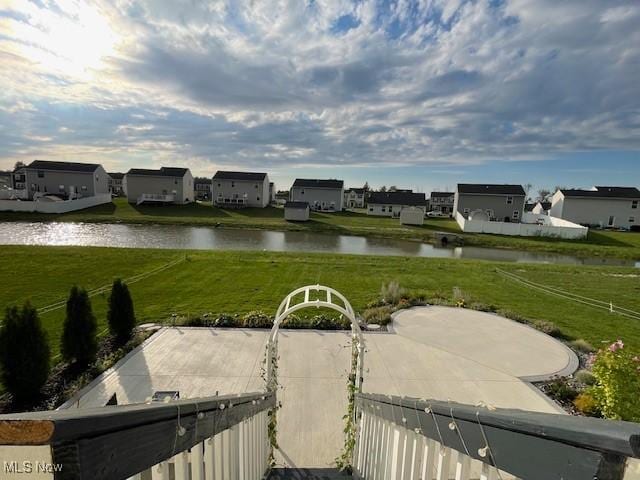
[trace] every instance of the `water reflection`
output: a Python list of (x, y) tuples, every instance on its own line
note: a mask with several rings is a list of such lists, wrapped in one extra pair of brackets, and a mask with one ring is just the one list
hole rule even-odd
[(200, 227), (165, 225), (88, 224), (82, 223), (17, 223), (0, 223), (0, 244), (35, 245), (63, 245), (207, 250), (251, 250), (338, 253), (372, 255), (397, 255), (423, 257), (479, 259), (497, 261), (598, 265), (632, 266), (640, 267), (640, 262), (598, 258), (579, 258), (567, 255), (473, 247), (437, 248), (428, 244), (399, 240), (371, 238), (341, 235), (332, 235), (302, 232), (286, 232), (255, 230), (218, 229), (211, 227)]

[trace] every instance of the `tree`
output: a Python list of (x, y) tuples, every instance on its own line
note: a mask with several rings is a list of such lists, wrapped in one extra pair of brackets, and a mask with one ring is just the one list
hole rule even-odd
[(50, 350), (45, 331), (43, 329), (36, 310), (27, 302), (21, 310), (16, 307), (7, 308), (4, 322), (0, 328), (0, 378), (4, 386), (12, 395), (16, 404), (20, 405), (29, 404), (37, 400), (41, 389), (49, 376), (50, 368)]
[(97, 324), (96, 319), (92, 311), (91, 303), (87, 293), (84, 289), (74, 286), (71, 290), (66, 306), (66, 315), (61, 342), (61, 353), (64, 359), (68, 362), (75, 362), (81, 366), (87, 366), (95, 361), (98, 346), (97, 339)]
[(393, 185), (388, 188), (389, 193), (390, 192), (394, 192), (397, 191), (397, 187), (394, 185)]
[(379, 191), (382, 192), (386, 192), (387, 190), (386, 186), (382, 185), (384, 186), (380, 187)]
[(136, 322), (133, 303), (128, 287), (121, 279), (116, 279), (113, 283), (111, 294), (109, 298), (108, 313), (108, 321), (110, 332), (116, 339), (117, 343), (124, 343), (130, 339)]
[(24, 167), (26, 166), (24, 162), (20, 161), (17, 161), (14, 166), (14, 171)]
[(369, 187), (368, 181), (365, 181), (365, 183), (363, 187), (363, 189), (366, 193), (367, 192), (370, 190), (370, 185)]
[(538, 190), (538, 195), (537, 200), (541, 202), (545, 201), (550, 197), (551, 193), (548, 189), (543, 188)]

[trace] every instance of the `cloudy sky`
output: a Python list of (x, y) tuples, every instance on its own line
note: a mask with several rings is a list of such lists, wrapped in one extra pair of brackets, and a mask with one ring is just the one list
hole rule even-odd
[(348, 185), (391, 184), (423, 190), (452, 187), (459, 181), (511, 182), (544, 185), (588, 186), (597, 183), (640, 185), (640, 1), (590, 0), (435, 0), (403, 1), (239, 0), (206, 2), (197, 0), (108, 0), (102, 1), (0, 0), (0, 169), (34, 158), (102, 162), (108, 170), (125, 171), (130, 167), (189, 166), (195, 174), (211, 176), (217, 169), (246, 169), (268, 171), (282, 189), (295, 177), (343, 177)]

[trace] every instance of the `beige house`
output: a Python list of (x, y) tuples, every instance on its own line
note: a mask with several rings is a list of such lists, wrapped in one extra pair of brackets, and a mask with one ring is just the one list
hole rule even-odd
[(413, 207), (421, 210), (423, 217), (426, 212), (427, 201), (424, 193), (415, 193), (411, 191), (403, 190), (404, 191), (384, 192), (371, 192), (369, 196), (367, 208), (367, 214), (374, 216), (386, 216), (395, 218), (399, 218), (403, 209)]
[(367, 191), (363, 188), (350, 188), (344, 191), (344, 208), (365, 208), (366, 204), (366, 197)]
[(490, 221), (507, 222), (520, 222), (524, 213), (525, 191), (521, 185), (498, 184), (458, 184), (454, 200), (454, 215), (459, 212), (466, 220), (471, 216), (477, 216), (482, 212)]
[(128, 202), (137, 204), (148, 203), (163, 203), (186, 204), (194, 201), (194, 178), (188, 168), (164, 167), (157, 170), (151, 169), (130, 169), (125, 176), (123, 187), (127, 193)]
[(640, 191), (634, 187), (595, 186), (593, 190), (567, 189), (560, 189), (553, 195), (549, 215), (559, 218), (578, 224), (606, 228), (630, 228), (640, 224)]
[(226, 208), (236, 208), (245, 207), (264, 208), (268, 206), (270, 202), (270, 183), (267, 173), (249, 172), (225, 171), (217, 171), (212, 180), (212, 200), (214, 206)]
[(124, 193), (123, 182), (125, 174), (118, 172), (110, 172), (108, 182), (109, 192), (118, 195), (126, 195), (126, 191)]
[(307, 202), (311, 210), (329, 212), (342, 211), (344, 203), (344, 183), (342, 180), (330, 179), (296, 179), (290, 190), (290, 201), (299, 202)]
[(84, 198), (109, 193), (108, 180), (108, 174), (101, 165), (84, 163), (56, 161), (35, 160), (27, 166), (17, 169), (13, 174), (13, 185), (16, 190), (26, 190), (24, 198), (29, 200), (44, 195), (54, 195), (66, 199)]

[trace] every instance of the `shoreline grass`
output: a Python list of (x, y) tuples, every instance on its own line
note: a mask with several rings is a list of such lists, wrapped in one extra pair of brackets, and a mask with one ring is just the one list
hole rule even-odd
[(211, 226), (219, 228), (268, 230), (364, 236), (434, 243), (436, 232), (456, 233), (462, 237), (466, 246), (555, 253), (585, 258), (613, 258), (640, 261), (640, 233), (591, 230), (586, 240), (566, 240), (544, 237), (512, 237), (506, 236), (462, 233), (454, 220), (433, 218), (425, 219), (424, 226), (402, 226), (397, 219), (369, 216), (363, 211), (354, 212), (324, 213), (312, 212), (310, 222), (296, 223), (284, 221), (282, 208), (270, 207), (259, 209), (226, 210), (213, 207), (209, 204), (197, 203), (181, 206), (137, 206), (128, 204), (125, 198), (115, 198), (114, 203), (65, 214), (51, 214), (0, 212), (0, 221), (5, 222), (66, 222), (111, 223), (199, 226)]
[[(283, 297), (292, 290), (306, 284), (326, 284), (345, 294), (358, 312), (379, 297), (381, 284), (396, 281), (408, 291), (426, 294), (427, 298), (449, 297), (456, 287), (472, 301), (494, 306), (498, 310), (509, 311), (533, 321), (550, 322), (570, 339), (584, 339), (597, 348), (620, 337), (632, 348), (640, 349), (640, 322), (531, 290), (500, 275), (496, 268), (513, 272), (529, 279), (640, 311), (640, 275), (637, 269), (625, 267), (598, 267), (503, 263), (483, 261), (427, 258), (233, 251), (193, 251), (88, 247), (1, 246), (0, 261), (12, 275), (0, 292), (0, 308), (30, 300), (38, 309), (64, 299), (74, 283), (90, 290), (110, 283), (115, 277), (127, 278), (156, 269), (187, 254), (185, 261), (130, 285), (138, 323), (169, 321), (171, 314), (196, 316), (205, 313), (245, 314), (256, 309), (272, 315)], [(53, 356), (57, 355), (65, 308), (40, 315), (50, 338)], [(101, 332), (106, 326), (107, 292), (91, 298)]]

